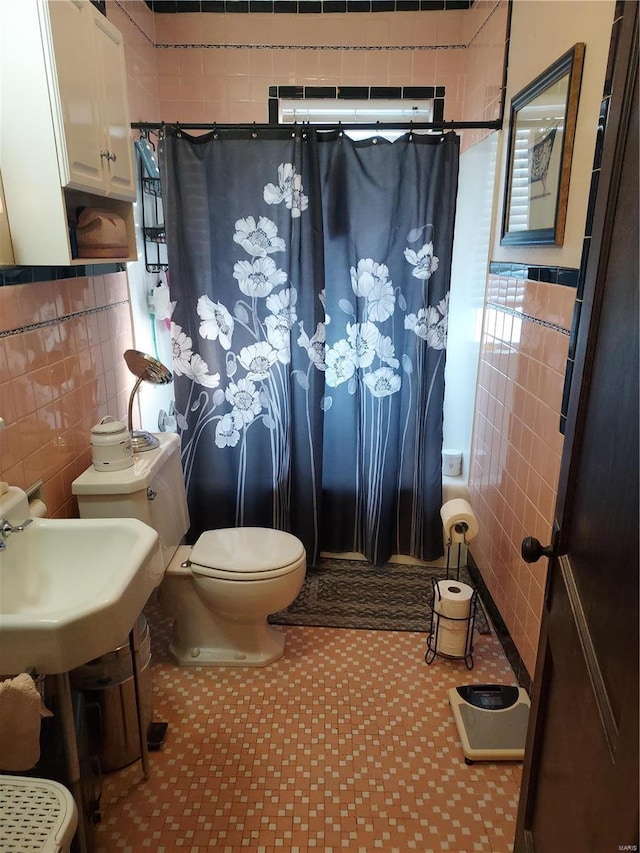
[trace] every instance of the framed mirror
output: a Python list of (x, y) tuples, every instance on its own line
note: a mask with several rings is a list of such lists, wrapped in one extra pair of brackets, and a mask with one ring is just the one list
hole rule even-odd
[(513, 98), (510, 111), (507, 167), (501, 241), (501, 245), (563, 245), (572, 157), (585, 48), (584, 43), (578, 43)]

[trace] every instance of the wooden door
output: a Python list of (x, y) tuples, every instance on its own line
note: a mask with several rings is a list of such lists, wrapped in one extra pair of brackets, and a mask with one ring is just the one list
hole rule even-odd
[(625, 3), (617, 55), (585, 284), (556, 513), (556, 522), (534, 686), (515, 845), (517, 853), (606, 853), (638, 849), (638, 416), (638, 64), (637, 3)]

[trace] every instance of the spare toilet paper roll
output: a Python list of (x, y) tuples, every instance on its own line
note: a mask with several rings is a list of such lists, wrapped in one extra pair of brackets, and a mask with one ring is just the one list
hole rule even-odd
[(466, 648), (467, 631), (473, 593), (472, 587), (462, 582), (449, 580), (437, 582), (436, 587), (434, 605), (434, 630), (437, 630), (437, 652), (453, 656), (464, 656)]
[(48, 518), (48, 510), (46, 504), (42, 501), (38, 499), (29, 502), (29, 513), (32, 518)]
[(468, 501), (461, 498), (456, 498), (442, 505), (440, 512), (445, 534), (446, 544), (457, 543), (467, 543), (478, 534), (478, 522)]

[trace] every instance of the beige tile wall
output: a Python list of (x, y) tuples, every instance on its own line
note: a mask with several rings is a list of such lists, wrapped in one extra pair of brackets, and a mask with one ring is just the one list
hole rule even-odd
[[(108, 0), (108, 15), (124, 34), (130, 87), (132, 120), (156, 120), (188, 122), (266, 122), (268, 118), (268, 90), (271, 85), (301, 85), (446, 86), (445, 120), (498, 118), (506, 22), (506, 0), (482, 0), (470, 11), (323, 14), (319, 15), (181, 13), (152, 15), (142, 0)], [(468, 135), (465, 145), (483, 137)]]
[[(170, 121), (264, 122), (268, 120), (268, 91), (270, 85), (436, 85), (445, 85), (452, 96), (446, 100), (447, 118), (460, 118), (462, 105), (458, 97), (458, 84), (464, 49), (462, 41), (462, 12), (291, 15), (281, 14), (158, 14), (156, 25), (159, 83), (163, 119)], [(189, 45), (193, 47), (170, 47), (164, 45)]]
[[(464, 69), (462, 78), (463, 92), (463, 116), (465, 121), (492, 121), (500, 118), (505, 50), (505, 44), (508, 8), (507, 0), (476, 0), (472, 8), (464, 19), (464, 40), (466, 45)], [(463, 149), (467, 148), (486, 137), (490, 131), (478, 130), (466, 131), (463, 137)]]
[(546, 561), (526, 565), (520, 555), (520, 543), (526, 535), (536, 536), (544, 545), (550, 542), (563, 438), (559, 430), (561, 400), (575, 295), (574, 288), (491, 274), (488, 278), (470, 469), (471, 501), (480, 524), (480, 532), (470, 549), (531, 677), (534, 672), (546, 572)]
[[(266, 121), (268, 85), (445, 85), (447, 119), (467, 117), (496, 109), (491, 85), (478, 80), (501, 79), (506, 0), (480, 0), (470, 12), (385, 13), (340, 15), (153, 15), (142, 0), (107, 0), (107, 14), (124, 36), (132, 121)], [(43, 478), (50, 514), (63, 517), (76, 515), (70, 485), (75, 476), (89, 464), (89, 429), (107, 412), (123, 419), (132, 379), (121, 357), (133, 340), (125, 272), (120, 274), (0, 287), (0, 413), (8, 426), (0, 435), (0, 477), (24, 488)], [(475, 53), (470, 86), (466, 39)], [(186, 48), (162, 48), (156, 44), (195, 44)]]
[(160, 103), (158, 86), (157, 55), (155, 44), (155, 15), (142, 0), (107, 0), (107, 17), (122, 32), (125, 48), (125, 57), (128, 79), (128, 89), (131, 121), (157, 121), (160, 117)]
[(128, 396), (134, 381), (121, 356), (133, 341), (126, 272), (0, 287), (0, 411), (7, 428), (0, 432), (0, 479), (26, 489), (39, 480), (44, 481), (44, 495), (51, 517), (76, 517), (77, 508), (71, 494), (71, 481), (90, 464), (90, 428), (107, 414), (126, 420)]

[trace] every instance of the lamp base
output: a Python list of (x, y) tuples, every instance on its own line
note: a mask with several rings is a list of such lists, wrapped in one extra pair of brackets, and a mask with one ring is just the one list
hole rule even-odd
[(134, 453), (144, 452), (155, 448), (159, 446), (159, 439), (150, 433), (145, 431), (134, 431), (132, 434), (132, 449)]

